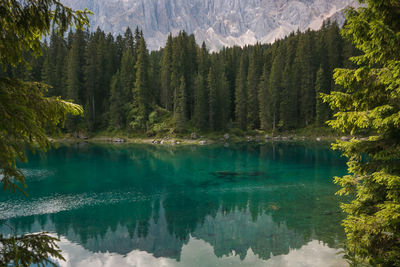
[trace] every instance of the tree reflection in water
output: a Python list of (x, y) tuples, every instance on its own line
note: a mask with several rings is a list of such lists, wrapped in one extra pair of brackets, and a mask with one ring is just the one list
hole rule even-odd
[[(259, 260), (278, 260), (271, 255), (293, 255), (293, 249), (316, 247), (321, 240), (320, 249), (338, 248), (344, 237), (340, 222), (342, 218), (339, 207), (339, 200), (333, 195), (337, 189), (332, 183), (332, 176), (345, 173), (344, 161), (325, 146), (290, 144), (238, 145), (227, 148), (221, 146), (199, 147), (174, 147), (135, 145), (122, 146), (96, 145), (62, 147), (42, 155), (34, 155), (24, 167), (27, 172), (30, 198), (1, 196), (2, 232), (8, 233), (10, 224), (17, 232), (35, 232), (43, 230), (55, 233), (63, 238), (65, 247), (78, 246), (87, 253), (110, 253), (114, 255), (130, 255), (136, 251), (148, 252), (155, 258), (167, 258), (178, 262), (182, 262), (182, 249), (202, 241), (205, 248), (210, 245), (216, 258), (247, 260), (252, 252)], [(332, 252), (330, 257), (335, 261), (339, 258)]]

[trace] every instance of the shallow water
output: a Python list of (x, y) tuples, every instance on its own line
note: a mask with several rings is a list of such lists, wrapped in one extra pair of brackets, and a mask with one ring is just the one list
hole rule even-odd
[(343, 217), (339, 207), (340, 199), (334, 195), (338, 188), (332, 182), (332, 177), (346, 173), (345, 160), (326, 146), (318, 145), (301, 145), (292, 143), (259, 145), (251, 144), (224, 146), (189, 146), (181, 147), (142, 145), (91, 145), (82, 143), (51, 150), (44, 154), (29, 155), (29, 163), (20, 165), (27, 178), (29, 198), (4, 192), (0, 196), (0, 231), (8, 234), (11, 230), (21, 233), (47, 231), (61, 237), (60, 245), (67, 262), (59, 262), (59, 266), (346, 266), (345, 262), (338, 253), (344, 238), (343, 228), (339, 223)]

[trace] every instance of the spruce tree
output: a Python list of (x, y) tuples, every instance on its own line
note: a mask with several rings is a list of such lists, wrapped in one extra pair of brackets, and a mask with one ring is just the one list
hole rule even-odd
[(137, 119), (141, 128), (145, 129), (148, 118), (150, 111), (151, 97), (149, 77), (149, 58), (148, 52), (145, 41), (142, 36), (139, 40), (139, 44), (137, 52), (137, 60), (135, 68), (136, 70), (136, 79), (134, 89), (134, 97), (133, 101), (138, 110), (137, 114), (138, 118)]
[(282, 76), (282, 87), (280, 109), (280, 120), (279, 124), (283, 130), (290, 130), (296, 128), (298, 125), (298, 116), (299, 104), (298, 106), (299, 91), (298, 84), (295, 78), (296, 78), (293, 63), (295, 57), (298, 38), (299, 37), (292, 34), (288, 38), (285, 43), (286, 55), (285, 60), (285, 64)]
[(173, 55), (172, 56), (173, 50), (172, 52), (173, 41), (171, 33), (168, 37), (166, 45), (164, 49), (163, 48), (163, 53), (161, 63), (161, 102), (164, 108), (170, 111), (172, 111), (173, 103), (173, 92), (171, 86), (171, 82)]
[(87, 48), (85, 52), (85, 58), (86, 62), (84, 70), (85, 78), (85, 97), (86, 101), (84, 106), (86, 123), (89, 131), (93, 131), (95, 129), (96, 115), (97, 98), (96, 93), (98, 89), (98, 85), (99, 83), (98, 79), (97, 64), (98, 66), (97, 44), (96, 39), (94, 34), (91, 35), (88, 41)]
[(313, 47), (313, 34), (310, 30), (305, 33), (300, 35), (296, 53), (295, 63), (295, 67), (298, 73), (296, 79), (296, 81), (299, 87), (300, 98), (299, 109), (301, 124), (301, 126), (305, 126), (309, 125), (314, 121), (315, 117), (315, 105), (316, 97), (315, 93), (314, 76), (315, 72), (314, 68), (313, 53), (312, 55)]
[(259, 108), (258, 99), (258, 87), (259, 83), (258, 79), (257, 60), (258, 55), (254, 49), (250, 57), (246, 86), (247, 90), (247, 106), (249, 107), (247, 110), (247, 123), (248, 129), (255, 129), (259, 127), (259, 113), (258, 106)]
[[(81, 30), (77, 30), (76, 33), (71, 35), (71, 47), (68, 53), (66, 68), (66, 90), (65, 94), (66, 98), (75, 102), (79, 104), (85, 104), (84, 91), (84, 75), (83, 70), (85, 62), (84, 58), (85, 52), (86, 41), (85, 37), (85, 33)], [(78, 118), (68, 117), (66, 122), (66, 126), (70, 131), (74, 131), (77, 125), (83, 118)]]
[(125, 98), (124, 105), (133, 101), (133, 93), (132, 93), (136, 77), (135, 66), (135, 61), (133, 53), (131, 49), (125, 49), (122, 56), (120, 67), (120, 81), (122, 89), (122, 93), (124, 100)]
[(316, 82), (315, 86), (316, 98), (316, 123), (321, 126), (325, 124), (325, 123), (330, 117), (330, 109), (328, 104), (323, 102), (322, 98), (321, 97), (321, 93), (327, 94), (329, 91), (330, 86), (329, 82), (326, 78), (324, 70), (322, 66), (323, 65), (321, 65), (316, 75)]
[(282, 81), (285, 54), (285, 50), (282, 44), (279, 44), (276, 53), (271, 69), (268, 90), (268, 94), (267, 98), (268, 102), (268, 119), (270, 127), (269, 127), (273, 132), (277, 130), (278, 125), (280, 118), (280, 105), (281, 101)]
[(231, 120), (231, 97), (228, 80), (224, 71), (223, 70), (219, 77), (218, 81), (219, 89), (218, 93), (219, 105), (218, 104), (219, 110), (219, 129), (225, 129), (228, 127)]
[(400, 59), (400, 23), (399, 19), (400, 9), (398, 1), (386, 1), (366, 0), (366, 5), (357, 9), (349, 9), (347, 13), (347, 22), (342, 31), (343, 36), (352, 41), (362, 54), (354, 58), (353, 62), (357, 64), (357, 69), (335, 69), (334, 79), (336, 83), (345, 88), (345, 92), (334, 91), (323, 97), (336, 112), (333, 119), (329, 123), (332, 127), (348, 134), (369, 134), (368, 140), (358, 140), (354, 138), (349, 141), (339, 141), (332, 147), (341, 151), (348, 159), (348, 167), (349, 175), (334, 179), (342, 188), (338, 193), (352, 196), (352, 201), (341, 205), (347, 215), (343, 223), (347, 237), (346, 247), (347, 257), (354, 264), (362, 265), (365, 261), (372, 266), (400, 266), (400, 192), (399, 188), (400, 182), (399, 154), (400, 140), (400, 88)]
[(184, 131), (186, 120), (187, 122), (186, 114), (185, 110), (186, 110), (185, 106), (187, 102), (186, 98), (186, 86), (184, 76), (181, 76), (180, 81), (180, 85), (178, 89), (176, 91), (176, 97), (175, 95), (176, 102), (175, 106), (174, 115), (176, 125), (176, 129), (179, 133), (180, 132)]
[(247, 74), (247, 55), (244, 53), (242, 53), (240, 63), (239, 71), (237, 75), (236, 81), (235, 94), (235, 114), (237, 126), (242, 130), (246, 130), (247, 126), (247, 92), (246, 88)]
[(219, 91), (218, 85), (217, 74), (215, 68), (212, 64), (209, 70), (208, 76), (207, 79), (209, 95), (209, 107), (208, 105), (209, 113), (209, 126), (210, 130), (214, 131), (217, 130), (219, 121), (218, 104), (218, 89)]
[(265, 64), (263, 68), (263, 72), (261, 77), (260, 79), (258, 96), (259, 100), (259, 113), (261, 128), (265, 130), (269, 129), (270, 128), (269, 119), (269, 94), (268, 96), (269, 88), (269, 70), (267, 66), (267, 64)]
[(194, 111), (194, 115), (193, 119), (196, 127), (203, 131), (207, 129), (208, 128), (207, 126), (209, 114), (208, 103), (208, 91), (207, 89), (205, 80), (202, 74), (203, 73), (199, 71), (195, 80), (195, 98)]
[(124, 98), (123, 86), (122, 85), (120, 72), (118, 71), (117, 73), (113, 75), (111, 83), (110, 96), (110, 121), (109, 125), (110, 125), (112, 129), (118, 129), (116, 130), (122, 129), (125, 125), (125, 111), (124, 107), (126, 99), (127, 98)]

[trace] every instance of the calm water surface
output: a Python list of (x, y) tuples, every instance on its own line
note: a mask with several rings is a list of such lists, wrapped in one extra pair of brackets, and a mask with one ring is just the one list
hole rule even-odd
[(61, 266), (262, 266), (347, 266), (338, 253), (344, 234), (340, 222), (343, 217), (339, 207), (339, 198), (333, 194), (339, 189), (332, 182), (332, 176), (346, 174), (345, 160), (326, 146), (316, 145), (288, 144), (252, 144), (224, 146), (193, 146), (177, 147), (142, 145), (99, 145), (77, 144), (54, 149), (45, 154), (37, 154), (29, 156), (29, 163), (20, 165), (27, 177), (29, 198), (2, 192), (0, 196), (0, 232), (9, 233), (11, 228), (19, 233), (47, 231), (61, 237), (60, 246), (67, 261), (57, 263)]

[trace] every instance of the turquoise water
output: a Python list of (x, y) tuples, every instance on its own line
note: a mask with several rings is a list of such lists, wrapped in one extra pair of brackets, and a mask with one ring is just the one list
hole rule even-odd
[(19, 233), (47, 231), (61, 238), (60, 245), (67, 262), (59, 262), (59, 266), (346, 266), (338, 252), (345, 236), (339, 222), (344, 218), (339, 207), (340, 199), (334, 195), (338, 188), (332, 182), (332, 177), (346, 173), (345, 160), (326, 146), (289, 143), (259, 145), (255, 144), (208, 146), (114, 145), (94, 145), (82, 143), (52, 149), (44, 154), (29, 155), (29, 163), (20, 165), (27, 178), (29, 198), (3, 192), (0, 196), (0, 232), (9, 233), (12, 229)]

